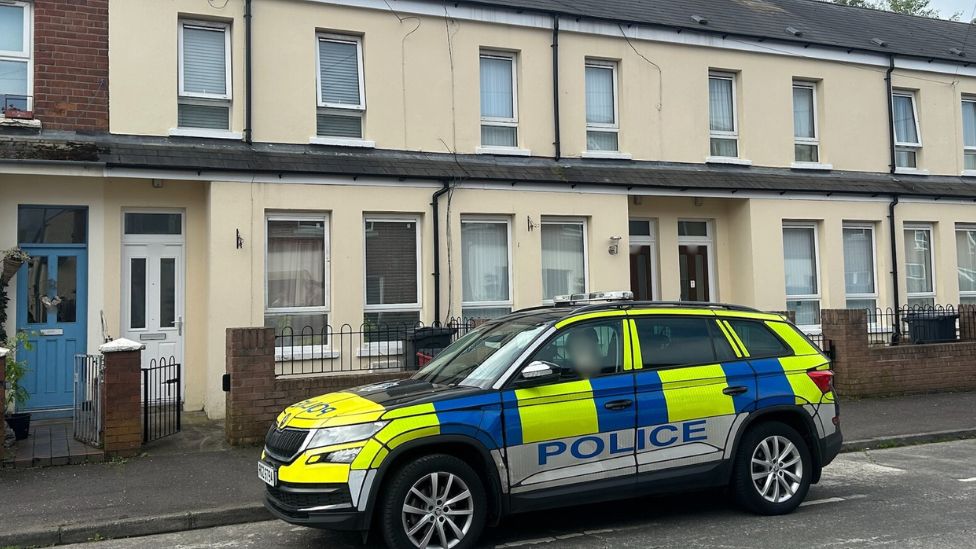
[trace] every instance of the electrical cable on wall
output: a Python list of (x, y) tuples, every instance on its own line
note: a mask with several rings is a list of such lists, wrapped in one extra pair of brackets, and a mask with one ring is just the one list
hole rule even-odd
[(406, 66), (405, 45), (406, 39), (419, 29), (422, 23), (421, 18), (416, 16), (401, 16), (392, 6), (388, 0), (383, 0), (390, 11), (398, 20), (402, 24), (409, 20), (414, 20), (417, 24), (401, 38), (401, 91), (403, 130), (403, 140), (404, 148), (409, 148), (407, 113), (408, 107), (407, 96), (406, 73)]

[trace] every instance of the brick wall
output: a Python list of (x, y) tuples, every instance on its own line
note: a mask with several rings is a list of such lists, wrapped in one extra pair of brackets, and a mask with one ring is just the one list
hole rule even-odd
[(943, 391), (976, 390), (976, 343), (974, 333), (976, 325), (976, 307), (965, 305), (960, 307), (960, 330), (967, 341), (919, 345), (910, 344), (885, 347), (868, 345), (866, 312), (862, 310), (822, 310), (823, 338), (832, 342), (834, 353), (835, 385), (842, 396), (875, 396)]
[(45, 129), (71, 130), (89, 132), (108, 132), (108, 0), (34, 0), (34, 85), (33, 89), (35, 118), (40, 119)]
[(141, 351), (136, 351), (104, 352), (104, 374), (102, 386), (102, 409), (103, 449), (107, 457), (121, 456), (123, 457), (137, 454), (142, 445), (141, 370)]
[(275, 374), (274, 349), (274, 328), (229, 328), (226, 334), (226, 371), (230, 376), (230, 389), (226, 394), (225, 436), (228, 442), (234, 445), (255, 444), (263, 441), (268, 429), (280, 412), (289, 405), (307, 398), (355, 386), (408, 377), (411, 372), (395, 372), (308, 376), (289, 378), (278, 378)]

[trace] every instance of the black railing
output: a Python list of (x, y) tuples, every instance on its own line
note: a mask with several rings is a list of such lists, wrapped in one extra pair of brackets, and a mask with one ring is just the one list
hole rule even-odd
[(318, 328), (307, 326), (298, 329), (288, 326), (277, 329), (275, 335), (276, 375), (295, 375), (358, 372), (415, 370), (424, 366), (445, 347), (481, 323), (476, 320), (452, 319), (445, 323), (435, 323), (429, 326), (422, 323), (410, 324), (378, 324), (365, 323), (356, 328), (348, 324), (343, 324), (336, 329), (328, 325)]
[(177, 433), (181, 430), (181, 410), (182, 406), (181, 385), (181, 364), (176, 362), (174, 357), (151, 359), (149, 368), (142, 368), (143, 380), (143, 442), (145, 443)]
[(101, 387), (104, 370), (104, 355), (80, 355), (75, 355), (73, 382), (73, 434), (75, 439), (82, 442), (95, 447), (101, 447), (103, 442), (101, 399)]
[[(896, 309), (890, 308), (867, 310), (868, 343), (872, 345), (894, 345), (939, 343), (955, 341), (962, 339), (973, 339), (976, 334), (971, 333), (974, 329), (972, 319), (967, 318), (960, 322), (960, 311), (951, 305), (934, 305), (930, 306), (906, 306)], [(970, 309), (963, 309), (963, 313), (971, 317), (974, 313)]]

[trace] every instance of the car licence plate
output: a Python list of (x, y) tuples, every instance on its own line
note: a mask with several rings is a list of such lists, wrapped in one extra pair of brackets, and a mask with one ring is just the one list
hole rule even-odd
[(275, 468), (262, 461), (258, 461), (258, 478), (260, 479), (270, 486), (275, 487), (277, 483), (277, 473)]

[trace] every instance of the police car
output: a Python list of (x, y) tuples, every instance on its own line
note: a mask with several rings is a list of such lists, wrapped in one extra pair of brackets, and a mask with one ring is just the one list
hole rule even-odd
[(558, 297), (555, 306), (520, 311), (481, 326), (457, 340), (412, 378), (361, 387), (308, 399), (284, 410), (268, 433), (258, 475), (266, 484), (266, 505), (273, 514), (290, 523), (321, 528), (359, 530), (379, 529), (391, 548), (463, 548), (473, 546), (485, 526), (513, 513), (671, 491), (729, 486), (737, 503), (749, 511), (770, 516), (794, 511), (840, 449), (842, 439), (829, 359), (784, 317), (728, 304), (634, 302), (629, 291)]

